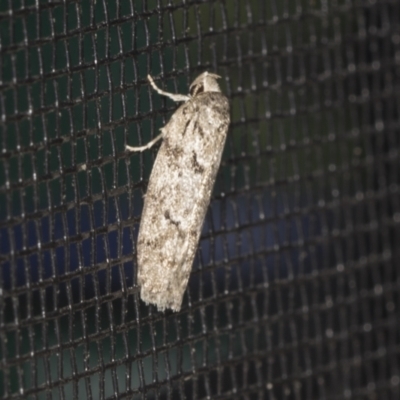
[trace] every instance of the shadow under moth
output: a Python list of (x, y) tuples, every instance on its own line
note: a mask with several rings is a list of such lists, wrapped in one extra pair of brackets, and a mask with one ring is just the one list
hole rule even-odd
[(161, 129), (161, 133), (145, 146), (137, 147), (125, 146), (130, 151), (141, 151), (151, 148), (158, 140), (163, 139), (150, 176), (140, 226), (137, 245), (137, 256), (138, 268), (137, 281), (140, 288), (140, 296), (144, 302), (156, 305), (159, 310), (171, 309), (179, 312), (187, 285), (202, 228), (222, 154), (230, 121), (228, 99), (223, 95), (217, 82), (218, 75), (205, 72), (196, 78), (190, 86), (189, 95), (167, 93), (157, 87), (152, 78), (148, 75), (148, 80), (155, 91), (176, 101), (183, 103), (173, 114), (167, 124)]

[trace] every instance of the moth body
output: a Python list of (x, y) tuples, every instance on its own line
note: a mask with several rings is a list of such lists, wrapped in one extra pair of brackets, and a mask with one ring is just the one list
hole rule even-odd
[[(202, 228), (222, 154), (230, 121), (228, 100), (220, 91), (217, 81), (218, 76), (205, 72), (194, 81), (190, 88), (191, 96), (169, 94), (158, 89), (149, 76), (150, 83), (160, 93), (168, 96), (177, 101), (184, 101), (161, 131), (161, 135), (152, 141), (151, 146), (159, 139), (163, 139), (151, 173), (144, 204), (137, 245), (137, 257), (138, 267), (137, 282), (140, 287), (141, 299), (147, 303), (155, 304), (160, 311), (168, 308), (179, 312), (187, 285)], [(130, 151), (141, 151), (150, 147), (148, 145), (137, 148), (127, 147)]]

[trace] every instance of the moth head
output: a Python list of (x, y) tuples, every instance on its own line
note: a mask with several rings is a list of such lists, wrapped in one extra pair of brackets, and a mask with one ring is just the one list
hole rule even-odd
[(208, 92), (221, 92), (220, 88), (216, 80), (221, 76), (208, 72), (204, 72), (195, 79), (190, 86), (189, 91), (191, 96), (194, 97), (199, 93)]

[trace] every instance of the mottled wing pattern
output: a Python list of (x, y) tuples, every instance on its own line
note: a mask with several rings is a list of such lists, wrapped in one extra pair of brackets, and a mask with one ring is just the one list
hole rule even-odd
[(209, 202), (222, 154), (229, 124), (229, 106), (227, 98), (220, 92), (206, 92), (197, 95), (179, 107), (163, 130), (165, 134), (151, 174), (147, 191), (138, 241), (138, 283), (141, 287), (141, 297), (145, 302), (157, 304), (159, 309), (171, 308), (176, 311), (180, 309), (198, 243), (202, 225)]

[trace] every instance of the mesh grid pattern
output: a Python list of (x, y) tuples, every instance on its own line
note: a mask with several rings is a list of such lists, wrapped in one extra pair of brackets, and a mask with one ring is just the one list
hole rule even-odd
[[(400, 253), (400, 6), (398, 1), (327, 0), (129, 0), (116, 2), (101, 0), (2, 0), (0, 6), (0, 397), (4, 399), (121, 399), (125, 398), (196, 399), (216, 398), (272, 399), (400, 399), (399, 271)], [(157, 148), (138, 154), (125, 151), (125, 145), (141, 145), (154, 138), (177, 106), (152, 91), (145, 77), (149, 72), (160, 86), (172, 92), (187, 93), (190, 81), (205, 69), (221, 74), (223, 91), (230, 98), (232, 124), (181, 313), (160, 313), (140, 301), (135, 281), (135, 246), (146, 187)]]

